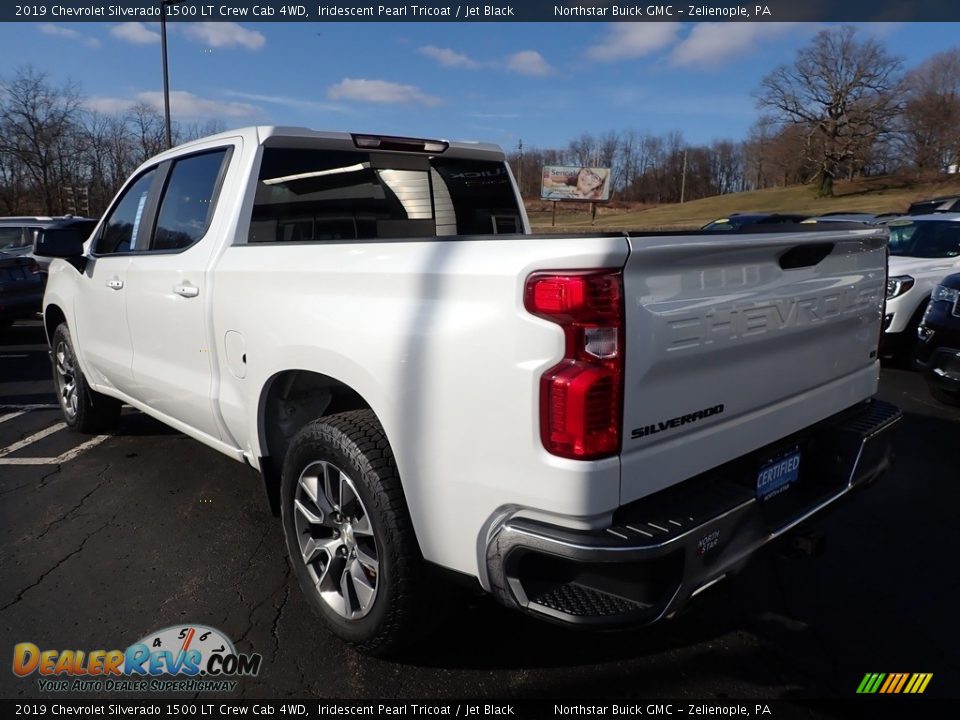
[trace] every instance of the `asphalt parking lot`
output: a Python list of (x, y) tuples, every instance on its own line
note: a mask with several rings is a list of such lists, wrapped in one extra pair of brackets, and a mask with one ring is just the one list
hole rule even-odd
[(55, 428), (59, 422), (40, 323), (21, 322), (0, 337), (0, 649), (0, 698), (41, 698), (36, 680), (15, 678), (8, 663), (15, 643), (32, 642), (43, 648), (124, 648), (153, 630), (183, 623), (200, 623), (224, 630), (242, 651), (262, 653), (265, 661), (258, 677), (243, 681), (231, 697), (470, 698), (851, 698), (866, 672), (930, 672), (929, 697), (960, 697), (960, 629), (956, 612), (960, 575), (956, 551), (960, 501), (960, 411), (936, 404), (915, 372), (884, 369), (880, 396), (902, 407), (906, 415), (898, 433), (896, 466), (883, 480), (832, 512), (819, 526), (827, 539), (824, 555), (812, 559), (768, 551), (739, 576), (702, 595), (688, 612), (671, 622), (641, 632), (602, 634), (573, 631), (528, 620), (481, 597), (470, 597), (408, 656), (398, 661), (375, 660), (353, 653), (319, 627), (288, 571), (280, 526), (266, 508), (258, 475), (135, 411), (126, 411), (116, 435), (93, 439)]

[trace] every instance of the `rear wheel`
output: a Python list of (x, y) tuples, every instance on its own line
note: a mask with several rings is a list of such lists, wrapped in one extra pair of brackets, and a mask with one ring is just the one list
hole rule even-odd
[(77, 362), (69, 330), (66, 323), (61, 323), (56, 329), (53, 336), (52, 347), (53, 374), (59, 402), (66, 424), (76, 430), (85, 433), (96, 433), (111, 429), (116, 423), (120, 415), (121, 405), (120, 401), (96, 392), (90, 389)]
[(375, 416), (369, 411), (351, 411), (316, 420), (301, 429), (293, 439), (286, 456), (282, 476), (282, 519), (289, 558), (302, 588), (313, 607), (330, 630), (349, 643), (370, 654), (385, 655), (401, 649), (414, 635), (420, 608), (417, 598), (422, 590), (422, 559), (413, 530), (391, 449)]

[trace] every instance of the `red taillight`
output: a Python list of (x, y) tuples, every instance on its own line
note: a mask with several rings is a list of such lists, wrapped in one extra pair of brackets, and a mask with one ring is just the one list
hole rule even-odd
[(529, 312), (561, 325), (565, 335), (565, 357), (542, 376), (540, 386), (540, 418), (541, 438), (545, 448), (552, 454), (575, 459), (595, 459), (617, 454), (620, 449), (622, 408), (624, 339), (622, 274), (618, 271), (598, 271), (542, 272), (529, 276), (525, 290), (525, 307)]

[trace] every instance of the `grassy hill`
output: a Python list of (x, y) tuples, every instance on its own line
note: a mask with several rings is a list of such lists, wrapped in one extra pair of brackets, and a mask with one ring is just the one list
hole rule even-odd
[(589, 203), (558, 203), (555, 228), (551, 226), (551, 203), (536, 201), (527, 202), (528, 215), (535, 231), (574, 232), (578, 230), (673, 230), (697, 228), (715, 219), (736, 212), (762, 211), (797, 212), (816, 214), (831, 212), (903, 212), (912, 201), (934, 196), (960, 193), (960, 178), (954, 177), (925, 182), (916, 182), (908, 178), (884, 176), (836, 183), (834, 199), (815, 198), (813, 186), (794, 186), (716, 196), (679, 204), (634, 207), (598, 206), (596, 222), (591, 224)]

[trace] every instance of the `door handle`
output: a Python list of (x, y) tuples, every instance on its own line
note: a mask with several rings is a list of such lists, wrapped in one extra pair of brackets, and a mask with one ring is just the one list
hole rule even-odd
[(116, 290), (122, 289), (124, 285), (123, 281), (119, 279), (115, 278), (110, 280), (106, 281), (106, 286), (111, 289)]
[(199, 295), (199, 288), (191, 285), (176, 285), (173, 289), (176, 294), (186, 298), (191, 298)]

